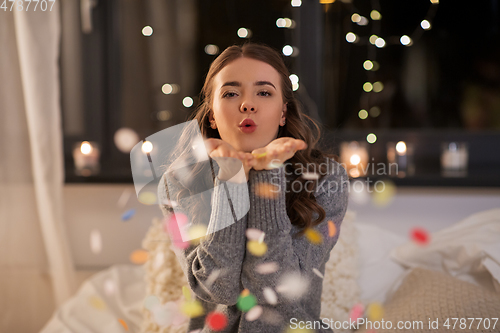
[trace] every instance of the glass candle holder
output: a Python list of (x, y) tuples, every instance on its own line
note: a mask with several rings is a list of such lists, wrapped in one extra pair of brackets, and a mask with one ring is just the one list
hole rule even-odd
[(464, 142), (444, 142), (441, 146), (441, 167), (442, 175), (446, 177), (463, 177), (467, 175), (468, 165), (468, 144)]
[(98, 174), (100, 171), (100, 162), (99, 164), (100, 152), (99, 145), (95, 142), (84, 141), (77, 143), (73, 146), (73, 156), (75, 168), (75, 174), (79, 176), (83, 176), (87, 177), (89, 176)]
[(348, 174), (350, 176), (354, 178), (366, 175), (368, 168), (368, 162), (369, 158), (368, 149), (366, 142), (351, 141), (353, 142), (345, 142), (341, 143), (340, 151), (340, 155), (341, 162)]
[(388, 142), (387, 145), (388, 176), (396, 176), (400, 178), (413, 175), (415, 171), (414, 158), (414, 153), (413, 144), (402, 141), (396, 142)]

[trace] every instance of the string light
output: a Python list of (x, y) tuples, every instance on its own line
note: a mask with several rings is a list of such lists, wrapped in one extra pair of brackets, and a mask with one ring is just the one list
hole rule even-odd
[(369, 82), (365, 82), (363, 85), (363, 89), (365, 92), (369, 92), (373, 90), (373, 85)]
[(293, 47), (289, 45), (285, 45), (282, 50), (282, 53), (286, 56), (291, 56), (293, 52)]
[(366, 26), (369, 22), (367, 18), (363, 16), (361, 16), (359, 21), (357, 22), (356, 23), (361, 26)]
[(351, 32), (350, 32), (346, 34), (346, 38), (347, 42), (352, 43), (356, 42), (357, 38), (357, 35)]
[(375, 134), (373, 133), (371, 133), (367, 135), (366, 139), (368, 143), (372, 144), (376, 142), (377, 140), (377, 138)]
[(372, 34), (369, 38), (369, 42), (373, 45), (375, 45), (375, 43), (378, 38), (378, 36), (373, 34), (373, 36)]
[(375, 41), (375, 46), (379, 47), (377, 48), (381, 48), (385, 47), (386, 43), (384, 39), (379, 37)]
[(368, 116), (368, 112), (365, 110), (363, 109), (359, 111), (358, 114), (359, 118), (362, 119), (366, 119)]
[(412, 41), (410, 37), (406, 35), (403, 35), (400, 39), (401, 44), (407, 46), (408, 46), (412, 45)]
[(427, 20), (423, 20), (422, 19), (421, 24), (422, 29), (427, 30), (429, 30), (431, 27), (431, 25), (429, 21)]
[(382, 82), (378, 81), (373, 84), (373, 91), (377, 93), (382, 91), (384, 87)]
[(374, 66), (373, 62), (369, 60), (366, 60), (363, 64), (363, 68), (366, 70), (372, 70)]
[(351, 20), (353, 23), (357, 23), (361, 20), (361, 16), (359, 14), (355, 13), (351, 16)]
[(142, 34), (145, 36), (151, 36), (153, 32), (153, 30), (151, 26), (145, 26), (142, 30)]
[(370, 14), (370, 16), (372, 19), (373, 20), (380, 20), (382, 17), (380, 13), (376, 10), (372, 10)]
[(291, 3), (292, 7), (300, 7), (302, 3), (302, 1), (300, 0), (291, 0)]

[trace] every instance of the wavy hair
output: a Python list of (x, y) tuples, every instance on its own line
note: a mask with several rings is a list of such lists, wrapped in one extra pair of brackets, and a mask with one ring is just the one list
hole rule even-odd
[[(246, 57), (264, 62), (272, 66), (280, 74), (283, 102), (287, 103), (286, 124), (279, 129), (278, 137), (290, 137), (302, 140), (307, 143), (307, 149), (297, 151), (293, 157), (285, 162), (285, 166), (287, 175), (286, 202), (287, 213), (291, 223), (302, 230), (293, 237), (299, 237), (303, 235), (306, 229), (318, 225), (326, 216), (324, 209), (317, 203), (313, 193), (318, 183), (327, 174), (329, 162), (327, 158), (338, 159), (335, 155), (325, 153), (318, 146), (321, 131), (319, 125), (310, 117), (303, 112), (301, 106), (295, 97), (287, 68), (280, 53), (274, 49), (262, 43), (248, 42), (242, 45), (234, 45), (227, 48), (213, 61), (210, 67), (200, 94), (200, 103), (195, 111), (187, 120), (197, 120), (200, 131), (204, 138), (220, 138), (218, 130), (210, 127), (209, 116), (212, 111), (213, 91), (213, 81), (216, 75), (228, 64), (241, 57)], [(213, 187), (214, 175), (212, 173), (212, 179), (208, 177), (202, 177), (188, 189), (184, 187), (178, 192), (177, 199), (188, 196), (192, 192), (200, 193), (204, 189), (210, 188), (210, 182)], [(194, 213), (193, 218), (205, 219), (209, 218), (210, 197), (206, 196), (200, 200), (191, 203)], [(174, 158), (180, 158), (189, 151), (190, 147), (188, 143), (190, 134), (188, 131), (181, 136)], [(209, 165), (205, 163), (197, 163), (190, 171), (193, 177), (208, 169)], [(305, 171), (319, 173), (319, 180), (308, 180), (299, 176)], [(290, 190), (300, 186), (302, 190), (297, 192)], [(317, 214), (317, 218), (313, 219), (313, 214)], [(206, 171), (204, 175), (210, 175)], [(213, 159), (209, 159), (211, 164)]]

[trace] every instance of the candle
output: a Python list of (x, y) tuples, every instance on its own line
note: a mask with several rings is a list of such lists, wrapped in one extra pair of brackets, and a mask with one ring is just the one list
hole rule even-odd
[(404, 177), (408, 175), (412, 175), (414, 173), (413, 154), (413, 146), (411, 143), (407, 143), (403, 141), (396, 142), (398, 143), (390, 142), (387, 143), (387, 148), (388, 174), (390, 176)]
[(80, 176), (89, 176), (99, 173), (100, 169), (99, 159), (100, 155), (100, 151), (98, 146), (96, 142), (83, 141), (83, 142), (75, 144), (73, 150), (73, 156), (75, 167), (75, 173)]
[(354, 178), (366, 175), (368, 167), (368, 151), (366, 143), (363, 142), (361, 143), (357, 141), (350, 142), (343, 142), (341, 145), (341, 157), (340, 155), (341, 162), (344, 167), (349, 175)]
[(467, 174), (468, 156), (468, 148), (467, 143), (461, 142), (447, 142), (442, 144), (441, 161), (441, 168), (443, 176), (448, 177), (462, 177)]

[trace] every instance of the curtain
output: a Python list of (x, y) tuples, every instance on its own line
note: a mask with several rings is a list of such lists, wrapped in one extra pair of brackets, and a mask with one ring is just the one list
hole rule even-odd
[[(35, 321), (27, 314), (38, 300), (45, 306), (35, 310), (50, 317), (51, 312), (74, 293), (76, 285), (74, 268), (66, 234), (63, 216), (63, 201), (64, 169), (60, 103), (59, 62), (60, 27), (59, 2), (55, 1), (52, 11), (30, 10), (19, 11), (13, 5), (13, 11), (0, 12), (0, 255), (0, 332), (33, 331), (29, 323)], [(43, 283), (44, 276), (48, 283)]]

